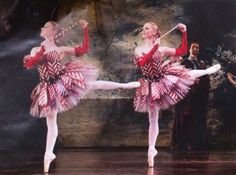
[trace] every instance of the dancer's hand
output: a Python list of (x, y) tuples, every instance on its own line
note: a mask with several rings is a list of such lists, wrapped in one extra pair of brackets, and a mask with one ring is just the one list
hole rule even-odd
[(82, 28), (86, 28), (88, 26), (88, 22), (86, 20), (82, 19), (83, 20), (79, 20), (79, 23)]
[(178, 28), (182, 33), (187, 31), (186, 25), (185, 25), (181, 23), (180, 22), (177, 26)]

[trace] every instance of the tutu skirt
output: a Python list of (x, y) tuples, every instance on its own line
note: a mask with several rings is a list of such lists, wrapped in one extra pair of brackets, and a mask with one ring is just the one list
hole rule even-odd
[(184, 66), (179, 64), (180, 63), (176, 63), (172, 64), (168, 64), (165, 68), (164, 74), (157, 80), (148, 80), (144, 78), (139, 79), (140, 84), (141, 82), (141, 87), (136, 89), (136, 92), (134, 100), (134, 105), (135, 111), (140, 112), (147, 112), (151, 109), (153, 108), (164, 109), (168, 108), (170, 106), (175, 104), (185, 97), (189, 90), (190, 90), (190, 86), (194, 83), (195, 79), (189, 73), (190, 70), (185, 68)]
[(90, 65), (85, 65), (78, 61), (74, 61), (66, 64), (61, 70), (60, 76), (50, 81), (41, 81), (34, 89), (31, 94), (32, 104), (30, 109), (30, 113), (32, 116), (43, 117), (49, 116), (51, 112), (54, 111), (58, 113), (65, 111), (73, 107), (78, 104), (81, 99), (88, 93), (89, 89), (89, 83), (96, 80), (98, 76), (98, 70), (94, 67)]

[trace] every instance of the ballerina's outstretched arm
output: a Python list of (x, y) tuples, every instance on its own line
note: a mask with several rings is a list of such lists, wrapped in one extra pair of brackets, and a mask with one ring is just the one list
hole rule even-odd
[(166, 56), (182, 56), (186, 54), (187, 54), (187, 30), (185, 25), (180, 23), (180, 24), (177, 25), (177, 26), (182, 33), (182, 37), (181, 46), (177, 48), (164, 47), (160, 47), (160, 52), (161, 52)]
[(87, 21), (83, 20), (80, 20), (79, 23), (83, 29), (84, 34), (83, 37), (83, 41), (82, 45), (77, 45), (79, 46), (73, 47), (63, 46), (59, 47), (60, 52), (64, 54), (65, 55), (71, 55), (82, 56), (84, 54), (88, 53), (89, 49), (90, 49), (89, 34), (88, 29), (88, 25)]

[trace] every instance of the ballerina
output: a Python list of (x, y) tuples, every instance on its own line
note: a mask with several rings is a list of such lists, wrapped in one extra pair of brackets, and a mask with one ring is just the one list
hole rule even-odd
[[(174, 28), (171, 31), (177, 28), (182, 32), (182, 42), (181, 47), (177, 48), (172, 48), (164, 46), (160, 46), (160, 34), (158, 26), (154, 22), (149, 22), (144, 24), (142, 32), (142, 37), (144, 41), (144, 44), (138, 47), (136, 47), (134, 61), (135, 65), (141, 68), (143, 76), (139, 81), (141, 83), (141, 87), (136, 89), (136, 93), (134, 101), (134, 105), (135, 111), (140, 112), (148, 112), (149, 116), (149, 120), (148, 157), (148, 166), (153, 168), (154, 164), (154, 158), (157, 154), (157, 150), (155, 148), (157, 137), (159, 133), (159, 123), (158, 125), (159, 110), (168, 108), (171, 105), (175, 104), (185, 97), (189, 90), (191, 85), (194, 83), (195, 79), (201, 76), (214, 73), (222, 67), (218, 64), (204, 70), (190, 70), (179, 64), (174, 58), (187, 54), (187, 32), (185, 24), (179, 24)], [(173, 57), (169, 60), (164, 59), (167, 57)]]
[(31, 51), (30, 55), (24, 56), (23, 64), (25, 68), (30, 69), (36, 66), (39, 73), (40, 81), (39, 83), (32, 92), (31, 96), (32, 102), (30, 109), (30, 114), (33, 116), (46, 118), (47, 128), (48, 129), (47, 134), (46, 148), (44, 158), (44, 172), (47, 173), (51, 163), (56, 157), (53, 151), (58, 134), (57, 118), (57, 114), (72, 108), (92, 89), (115, 89), (119, 88), (126, 89), (130, 89), (140, 87), (140, 83), (138, 82), (121, 83), (105, 81), (96, 81), (98, 75), (98, 71), (93, 65), (83, 64), (78, 60), (69, 62), (63, 66), (61, 64), (61, 60), (67, 55), (72, 55), (81, 56), (89, 51), (88, 22), (80, 19), (79, 24), (83, 28), (84, 36), (82, 45), (77, 47), (57, 46), (56, 39), (62, 32), (58, 24), (52, 21), (47, 22), (41, 29), (40, 36), (46, 39), (42, 42), (40, 47), (34, 47)]

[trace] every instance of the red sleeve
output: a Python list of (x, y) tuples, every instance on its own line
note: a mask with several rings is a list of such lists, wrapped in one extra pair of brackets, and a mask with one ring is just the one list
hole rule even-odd
[(186, 54), (187, 54), (187, 32), (183, 32), (182, 36), (182, 40), (181, 47), (176, 48), (176, 51), (175, 56), (182, 56)]
[(141, 57), (140, 58), (137, 64), (139, 66), (144, 66), (150, 59), (156, 51), (158, 49), (158, 45), (156, 45), (149, 51), (150, 52), (145, 55)]
[(45, 51), (44, 47), (41, 47), (40, 51), (35, 54), (35, 56), (26, 56), (23, 61), (23, 66), (28, 69), (32, 68), (32, 67), (40, 61), (42, 56)]
[(83, 28), (84, 33), (82, 46), (78, 46), (74, 48), (75, 50), (75, 55), (78, 56), (82, 55), (88, 52), (89, 51), (90, 43), (89, 45), (89, 40), (88, 27), (84, 27), (86, 28)]

